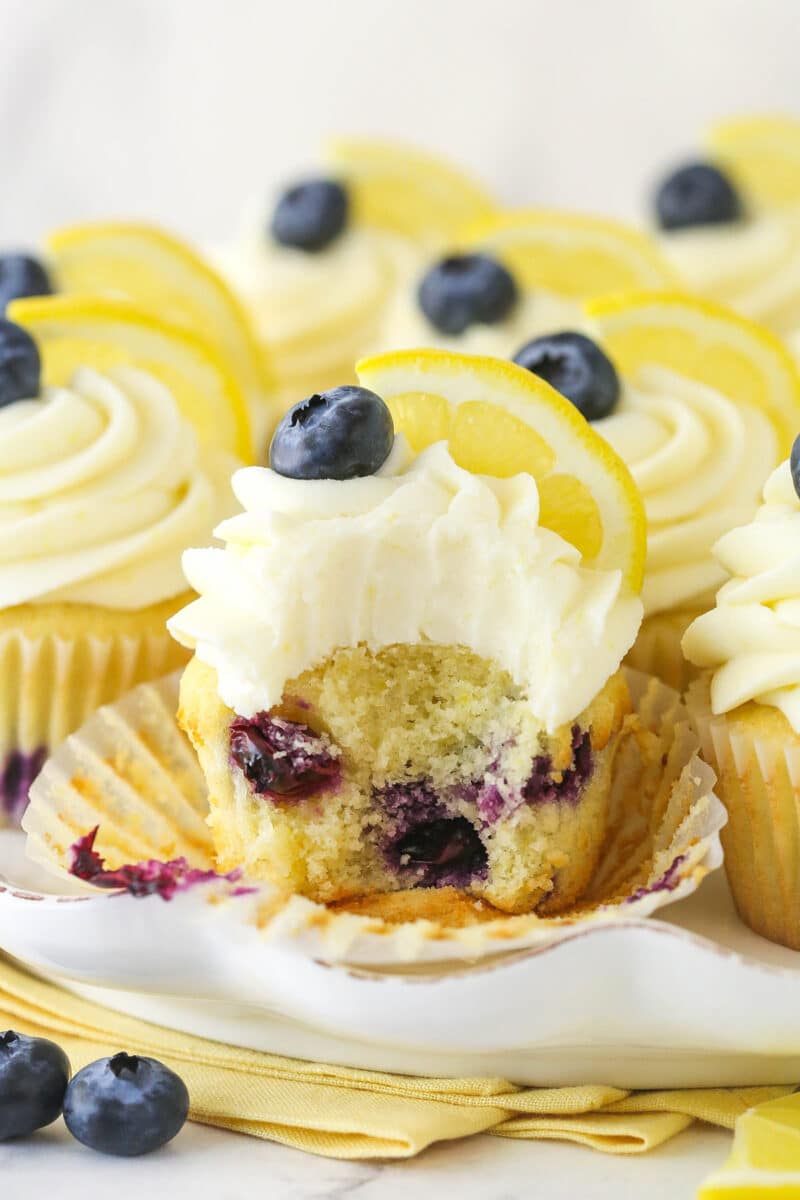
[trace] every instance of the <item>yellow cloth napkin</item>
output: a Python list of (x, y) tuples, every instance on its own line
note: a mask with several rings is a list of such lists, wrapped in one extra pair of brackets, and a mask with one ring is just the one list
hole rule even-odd
[(315, 1153), (343, 1159), (412, 1157), (433, 1142), (485, 1132), (512, 1138), (571, 1140), (611, 1154), (649, 1151), (699, 1119), (732, 1129), (737, 1116), (754, 1104), (793, 1091), (788, 1086), (630, 1093), (612, 1087), (522, 1088), (502, 1079), (420, 1078), (328, 1066), (243, 1049), (180, 1033), (119, 1014), (33, 977), (0, 955), (0, 1027), (52, 1038), (64, 1047), (76, 1069), (97, 1058), (122, 1049), (159, 1057), (182, 1075), (190, 1091), (193, 1120), (280, 1142)]

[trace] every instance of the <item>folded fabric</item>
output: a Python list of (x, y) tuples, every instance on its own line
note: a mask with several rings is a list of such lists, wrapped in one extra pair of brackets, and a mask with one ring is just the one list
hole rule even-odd
[(48, 1037), (62, 1045), (76, 1070), (91, 1060), (123, 1049), (160, 1058), (183, 1076), (191, 1094), (192, 1120), (279, 1142), (317, 1154), (344, 1159), (413, 1157), (431, 1143), (486, 1132), (512, 1138), (571, 1140), (608, 1153), (637, 1153), (650, 1150), (699, 1120), (732, 1129), (737, 1116), (759, 1102), (791, 1092), (791, 1087), (762, 1087), (629, 1093), (613, 1087), (523, 1088), (500, 1078), (421, 1078), (324, 1065), (252, 1051), (180, 1033), (114, 1012), (41, 980), (0, 956), (0, 1027)]

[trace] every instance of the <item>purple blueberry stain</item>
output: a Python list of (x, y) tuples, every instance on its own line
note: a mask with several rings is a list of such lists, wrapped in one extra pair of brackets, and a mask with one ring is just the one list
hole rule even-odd
[(686, 859), (686, 855), (678, 855), (664, 873), (652, 884), (638, 888), (626, 899), (625, 903), (631, 903), (654, 893), (666, 891), (674, 891), (681, 883), (680, 869)]
[(477, 879), (485, 878), (488, 871), (487, 855), (479, 833), (466, 817), (453, 814), (427, 781), (421, 780), (407, 783), (394, 783), (374, 791), (373, 800), (388, 818), (388, 828), (383, 832), (382, 847), (386, 863), (413, 887), (467, 887)]
[(260, 713), (251, 719), (238, 717), (231, 723), (230, 742), (230, 758), (242, 772), (256, 793), (276, 801), (298, 800), (319, 792), (335, 790), (341, 779), (341, 752), (326, 735), (317, 733), (307, 725), (264, 713)]
[(7, 756), (0, 771), (0, 813), (5, 815), (12, 824), (18, 824), (22, 817), (27, 806), (29, 790), (44, 765), (47, 755), (47, 749), (43, 746), (27, 753), (17, 749), (11, 751)]
[(561, 774), (560, 780), (554, 779), (552, 761), (550, 755), (541, 755), (534, 758), (530, 777), (523, 789), (524, 801), (534, 805), (557, 802), (576, 804), (580, 797), (594, 770), (594, 758), (592, 750), (590, 732), (574, 725), (571, 732), (572, 763)]
[(107, 869), (104, 858), (93, 848), (100, 826), (96, 826), (91, 831), (76, 841), (71, 848), (70, 874), (99, 888), (122, 891), (138, 898), (155, 895), (166, 901), (198, 884), (219, 881), (238, 885), (229, 893), (234, 896), (251, 894), (257, 889), (239, 884), (243, 873), (238, 869), (222, 875), (215, 872), (192, 867), (183, 856), (169, 861), (147, 860), (133, 864), (126, 864), (113, 869)]

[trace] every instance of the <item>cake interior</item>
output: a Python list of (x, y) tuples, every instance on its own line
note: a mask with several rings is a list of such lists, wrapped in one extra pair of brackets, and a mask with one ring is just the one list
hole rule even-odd
[(558, 912), (579, 898), (594, 870), (605, 835), (610, 774), (617, 736), (630, 703), (624, 678), (617, 673), (585, 712), (549, 735), (534, 714), (525, 694), (499, 666), (464, 647), (421, 644), (390, 646), (376, 653), (362, 645), (344, 649), (287, 683), (281, 705), (248, 719), (235, 715), (218, 699), (215, 673), (194, 659), (183, 678), (180, 717), (200, 756), (210, 787), (211, 825), (221, 870), (241, 865), (250, 877), (269, 878), (322, 902), (410, 889), (455, 888), (507, 912)]

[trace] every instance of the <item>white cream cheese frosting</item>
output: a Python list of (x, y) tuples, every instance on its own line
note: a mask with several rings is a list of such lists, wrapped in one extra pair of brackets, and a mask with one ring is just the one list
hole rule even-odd
[(726, 577), (725, 568), (712, 555), (712, 546), (724, 532), (752, 517), (758, 505), (763, 481), (778, 461), (777, 439), (769, 419), (759, 410), (664, 368), (654, 366), (640, 371), (635, 378), (624, 380), (619, 405), (611, 415), (593, 423), (593, 428), (610, 443), (627, 465), (642, 494), (648, 522), (648, 541), (643, 598), (646, 615), (678, 608), (703, 606)]
[(238, 714), (249, 717), (280, 702), (285, 682), (341, 647), (364, 643), (376, 650), (395, 643), (461, 644), (502, 665), (525, 692), (535, 713), (550, 730), (579, 715), (617, 668), (636, 636), (642, 615), (641, 601), (625, 589), (620, 572), (584, 568), (578, 551), (555, 533), (538, 525), (539, 501), (535, 479), (524, 474), (505, 480), (474, 475), (456, 466), (444, 442), (432, 445), (407, 465), (399, 436), (394, 453), (379, 475), (347, 481), (304, 481), (283, 477), (266, 468), (245, 468), (234, 475), (233, 488), (245, 511), (216, 529), (226, 548), (187, 551), (183, 558), (186, 577), (199, 596), (168, 624), (174, 636), (217, 672), (220, 697)]
[(687, 658), (697, 665), (714, 669), (710, 692), (713, 713), (723, 714), (751, 700), (776, 707), (784, 713), (795, 732), (800, 733), (800, 503), (793, 484), (788, 461), (775, 470), (764, 487), (763, 502), (752, 522), (728, 532), (717, 542), (714, 552), (723, 568), (732, 576), (718, 592), (715, 607), (695, 620), (685, 634), (682, 647)]
[(179, 412), (170, 392), (155, 378), (136, 368), (119, 366), (102, 373), (87, 368), (76, 370), (69, 387), (45, 388), (41, 397), (19, 401), (0, 409), (0, 607), (60, 601), (131, 610), (162, 602), (187, 590), (179, 559), (186, 546), (206, 543), (216, 523), (235, 508), (228, 478), (239, 463), (227, 453), (199, 448), (195, 429)]
[(789, 335), (800, 330), (800, 209), (791, 208), (755, 215), (731, 223), (691, 228), (661, 233), (658, 245), (691, 290), (728, 305), (752, 319), (760, 321), (782, 335)]
[(259, 225), (251, 225), (236, 242), (215, 252), (214, 260), (247, 305), (260, 339), (274, 358), (281, 382), (289, 387), (296, 378), (301, 385), (318, 374), (328, 386), (328, 372), (346, 369), (347, 377), (332, 382), (345, 383), (353, 377), (353, 365), (374, 344), (383, 311), (393, 295), (422, 269), (422, 251), (408, 239), (378, 229), (349, 227), (328, 246), (315, 252), (280, 245)]

